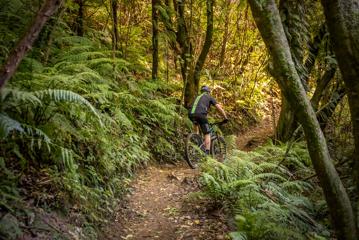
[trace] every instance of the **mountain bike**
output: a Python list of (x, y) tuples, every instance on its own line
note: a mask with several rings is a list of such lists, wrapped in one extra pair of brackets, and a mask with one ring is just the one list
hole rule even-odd
[[(190, 167), (194, 169), (197, 168), (199, 162), (205, 155), (204, 135), (201, 131), (200, 134), (194, 133), (190, 133), (187, 137), (185, 143), (185, 150), (186, 160)], [(226, 144), (224, 137), (220, 133), (217, 126), (222, 125), (227, 121), (220, 121), (222, 122), (209, 123), (210, 129), (211, 142), (210, 155), (215, 159), (221, 162), (225, 161), (227, 151)]]

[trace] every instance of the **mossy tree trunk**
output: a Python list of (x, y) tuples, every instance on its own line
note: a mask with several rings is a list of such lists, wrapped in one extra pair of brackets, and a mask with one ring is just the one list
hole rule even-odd
[(0, 71), (0, 91), (4, 87), (7, 81), (12, 77), (20, 63), (27, 53), (31, 48), (35, 41), (38, 37), (42, 29), (48, 20), (58, 9), (62, 3), (62, 0), (48, 0), (44, 2), (44, 3), (34, 19), (28, 30), (15, 46), (15, 47), (9, 55)]
[[(291, 54), (298, 73), (301, 67), (301, 65), (303, 58), (303, 52), (300, 41), (300, 34), (297, 34), (298, 28), (297, 19), (302, 17), (300, 12), (298, 10), (298, 3), (294, 0), (281, 0), (279, 4), (279, 10), (282, 17), (282, 24), (285, 30), (285, 33), (287, 37), (290, 48)], [(281, 141), (286, 141), (290, 139), (292, 135), (296, 128), (297, 122), (295, 118), (295, 109), (292, 108), (287, 100), (282, 93), (282, 103), (281, 110), (276, 130), (276, 138)]]
[(199, 88), (200, 75), (211, 46), (212, 45), (213, 27), (214, 5), (214, 0), (206, 0), (207, 14), (207, 25), (206, 32), (205, 41), (200, 54), (195, 65), (193, 70), (191, 70), (186, 83), (185, 88), (185, 102), (184, 100), (185, 107), (188, 107), (191, 103), (198, 92)]
[(184, 1), (173, 0), (173, 5), (176, 11), (177, 19), (177, 25), (176, 40), (179, 45), (180, 49), (179, 50), (180, 59), (181, 73), (183, 81), (183, 85), (185, 89), (185, 87), (187, 82), (189, 65), (192, 60), (192, 44), (189, 35), (186, 22), (185, 13), (185, 1), (183, 0)]
[[(167, 10), (164, 16), (160, 11), (160, 16), (167, 31), (171, 34), (175, 35), (175, 40), (170, 42), (171, 47), (180, 57), (180, 61), (181, 73), (183, 81), (183, 87), (184, 106), (188, 107), (198, 92), (199, 86), (200, 75), (211, 46), (212, 45), (213, 27), (214, 6), (215, 0), (206, 0), (207, 24), (205, 40), (199, 56), (196, 62), (193, 61), (192, 43), (188, 29), (185, 14), (186, 10), (185, 7), (186, 0), (165, 0), (164, 5)], [(172, 21), (172, 12), (176, 12), (175, 20), (176, 18), (176, 30)]]
[[(167, 10), (165, 14), (161, 11), (159, 11), (159, 16), (164, 25), (169, 36), (169, 44), (177, 56), (179, 57), (180, 69), (183, 82), (183, 91), (181, 99), (182, 101), (187, 82), (189, 70), (192, 62), (192, 44), (187, 25), (185, 14), (186, 11), (185, 6), (186, 0), (165, 0), (163, 10)], [(159, 0), (159, 4), (161, 3)], [(172, 20), (175, 19), (175, 21)]]
[(312, 105), (315, 110), (318, 110), (320, 101), (323, 95), (324, 90), (326, 89), (328, 85), (331, 81), (334, 78), (337, 67), (335, 64), (330, 66), (329, 67), (324, 73), (322, 77), (317, 80), (317, 86), (313, 95), (311, 99)]
[(335, 111), (336, 108), (346, 94), (343, 86), (337, 86), (337, 88), (332, 92), (329, 100), (320, 110), (317, 114), (317, 118), (322, 129), (323, 131), (327, 125), (329, 120), (332, 116)]
[(328, 32), (325, 22), (320, 26), (319, 30), (313, 39), (313, 40), (308, 43), (309, 54), (305, 60), (304, 65), (304, 70), (303, 75), (301, 79), (303, 84), (308, 85), (308, 81), (313, 68), (314, 68), (315, 62), (318, 55), (319, 54), (320, 46), (325, 36)]
[(114, 21), (112, 22), (113, 28), (113, 50), (117, 51), (119, 49), (118, 45), (119, 43), (119, 39), (118, 22), (118, 0), (111, 0), (112, 19)]
[(294, 64), (288, 42), (286, 38), (278, 9), (275, 0), (259, 1), (261, 0), (249, 0), (253, 15), (260, 32), (273, 60), (274, 68), (276, 71), (276, 80), (279, 85), (284, 96), (292, 107), (296, 109), (296, 113), (299, 122), (302, 126), (306, 136), (308, 148), (314, 168), (320, 181), (330, 212), (332, 219), (333, 225), (336, 230), (338, 238), (352, 240), (358, 239), (352, 207), (347, 193), (337, 173), (329, 154), (326, 141), (322, 132), (315, 113), (307, 96), (299, 75)]
[(296, 122), (295, 116), (292, 107), (287, 100), (283, 94), (281, 94), (281, 109), (278, 121), (276, 128), (276, 139), (284, 142), (290, 139), (293, 134), (294, 130), (295, 131), (294, 127)]
[(86, 0), (76, 0), (76, 2), (78, 5), (78, 13), (77, 17), (75, 21), (75, 32), (76, 32), (78, 36), (84, 36), (84, 1)]
[[(297, 33), (302, 31), (302, 18), (304, 18), (302, 6), (295, 0), (281, 0), (280, 2), (279, 9), (281, 16), (283, 26), (290, 48), (291, 53), (295, 66), (305, 90), (308, 90), (308, 81), (310, 73), (314, 66), (315, 60), (318, 54), (320, 45), (325, 33), (325, 27), (324, 23), (312, 41), (307, 42), (306, 37), (304, 32), (299, 34)], [(282, 106), (276, 130), (276, 135), (277, 139), (284, 142), (290, 139), (297, 126), (297, 120), (295, 114), (296, 110), (290, 107), (288, 102), (283, 95), (282, 98)], [(304, 52), (303, 50), (305, 45), (308, 45), (309, 53), (307, 58), (304, 62)]]
[(152, 79), (155, 80), (158, 78), (158, 74), (159, 56), (159, 38), (158, 19), (158, 11), (157, 7), (158, 3), (158, 0), (152, 0)]
[[(351, 117), (353, 128), (353, 132), (355, 144), (354, 163), (354, 174), (356, 179), (357, 197), (359, 196), (359, 99), (359, 20), (359, 0), (321, 0), (328, 25), (330, 36), (333, 43), (334, 50), (343, 79), (345, 84), (351, 113)], [(357, 200), (356, 208), (357, 212), (357, 228), (359, 224), (359, 200)]]
[(224, 4), (226, 5), (224, 7), (225, 15), (224, 30), (223, 37), (220, 54), (219, 67), (222, 67), (224, 63), (226, 50), (227, 46), (227, 43), (229, 39), (229, 29), (231, 13), (232, 8), (230, 6), (231, 2), (230, 0), (226, 0)]

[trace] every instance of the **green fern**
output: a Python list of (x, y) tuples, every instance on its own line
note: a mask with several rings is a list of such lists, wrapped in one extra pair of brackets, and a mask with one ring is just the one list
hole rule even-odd
[(40, 105), (42, 104), (41, 100), (32, 93), (30, 92), (22, 91), (17, 89), (7, 88), (6, 88), (1, 91), (1, 96), (0, 94), (1, 100), (1, 104), (0, 106), (6, 107), (6, 102), (11, 102), (17, 104), (26, 104), (30, 103), (34, 105)]
[(0, 113), (0, 139), (4, 139), (5, 138), (13, 131), (17, 131), (21, 133), (25, 131), (24, 130), (19, 122), (2, 113)]
[[(303, 162), (308, 158), (308, 153), (302, 151), (302, 143), (293, 146), (286, 163), (282, 165), (278, 165), (282, 160), (285, 153), (285, 146), (280, 146), (266, 145), (248, 153), (239, 151), (235, 151), (224, 164), (209, 160), (202, 165), (201, 170), (202, 170), (201, 181), (204, 193), (214, 201), (232, 209), (234, 215), (236, 215), (237, 231), (231, 234), (232, 238), (245, 239), (306, 239), (306, 233), (310, 232), (316, 235), (326, 235), (327, 230), (323, 225), (318, 222), (312, 214), (315, 210), (315, 205), (308, 197), (313, 190), (314, 186), (306, 182), (295, 180), (295, 172), (293, 172), (293, 166), (300, 172), (303, 168), (307, 168)], [(313, 171), (305, 169), (308, 173)], [(286, 167), (291, 166), (291, 171)]]
[[(6, 137), (5, 141), (0, 141), (1, 155), (5, 159), (15, 159), (11, 164), (15, 168), (21, 165), (25, 171), (30, 167), (41, 173), (46, 172), (51, 180), (51, 188), (58, 190), (54, 193), (56, 200), (46, 204), (59, 204), (64, 201), (76, 202), (79, 209), (91, 221), (102, 222), (114, 208), (116, 199), (124, 193), (128, 184), (128, 179), (138, 167), (146, 165), (154, 156), (161, 161), (173, 161), (182, 158), (180, 151), (183, 136), (177, 136), (183, 132), (184, 127), (178, 119), (184, 119), (179, 113), (174, 97), (166, 97), (175, 94), (176, 89), (170, 84), (161, 80), (154, 82), (145, 79), (149, 72), (147, 59), (138, 52), (147, 50), (142, 46), (129, 46), (126, 60), (119, 57), (114, 59), (108, 47), (85, 37), (62, 36), (54, 38), (54, 43), (51, 47), (51, 54), (45, 67), (36, 63), (36, 52), (43, 49), (34, 49), (34, 54), (28, 60), (24, 61), (8, 86), (2, 92), (0, 98), (1, 127)], [(62, 31), (60, 35), (65, 35), (69, 28), (60, 21), (61, 27), (53, 32)], [(123, 55), (117, 51), (116, 56)], [(13, 148), (21, 150), (14, 152)], [(6, 182), (2, 179), (1, 184)]]
[(99, 123), (103, 126), (100, 115), (99, 115), (94, 107), (84, 98), (80, 95), (73, 92), (67, 90), (55, 89), (49, 89), (45, 90), (39, 91), (34, 92), (34, 95), (43, 101), (46, 100), (50, 100), (56, 102), (73, 102), (81, 104), (85, 106), (99, 119)]

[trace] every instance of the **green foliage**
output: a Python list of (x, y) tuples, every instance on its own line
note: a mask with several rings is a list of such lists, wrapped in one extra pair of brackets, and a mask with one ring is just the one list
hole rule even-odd
[[(86, 38), (72, 37), (56, 38), (56, 44), (62, 49), (52, 56), (49, 65), (45, 66), (31, 58), (26, 58), (7, 88), (2, 91), (0, 97), (0, 164), (3, 169), (7, 169), (1, 178), (1, 190), (0, 206), (8, 209), (17, 208), (11, 204), (14, 198), (21, 200), (18, 189), (25, 188), (27, 192), (48, 191), (47, 199), (43, 195), (29, 194), (34, 197), (35, 202), (55, 207), (66, 205), (76, 206), (90, 222), (106, 222), (105, 217), (112, 213), (119, 198), (127, 188), (129, 178), (137, 168), (145, 165), (152, 159), (163, 161), (175, 161), (180, 155), (177, 149), (181, 139), (177, 134), (183, 131), (180, 112), (186, 112), (175, 104), (174, 98), (169, 97), (174, 90), (172, 86), (161, 81), (137, 80), (133, 78), (132, 72), (143, 72), (144, 67), (136, 60), (127, 61), (121, 58), (113, 59), (112, 53)], [(31, 178), (47, 179), (50, 184), (43, 186), (25, 186), (20, 177), (19, 171)]]
[[(121, 196), (128, 188), (128, 178), (152, 159), (164, 162), (182, 159), (181, 151), (184, 128), (191, 124), (182, 115), (187, 111), (177, 105), (183, 83), (179, 76), (181, 61), (178, 50), (174, 7), (158, 6), (160, 18), (160, 77), (167, 76), (167, 81), (150, 82), (151, 42), (151, 25), (148, 1), (119, 0), (118, 28), (120, 37), (117, 51), (112, 50), (112, 17), (108, 1), (86, 0), (84, 16), (84, 37), (76, 36), (76, 30), (79, 26), (79, 3), (67, 0), (57, 14), (50, 19), (5, 89), (0, 94), (0, 210), (13, 212), (20, 208), (24, 198), (37, 205), (79, 212), (87, 217), (89, 235), (93, 234), (91, 222), (105, 223)], [(203, 167), (202, 181), (205, 193), (216, 202), (230, 206), (235, 214), (238, 230), (230, 235), (235, 239), (302, 239), (306, 232), (308, 238), (320, 239), (319, 235), (326, 236), (324, 227), (316, 221), (317, 206), (311, 200), (311, 191), (316, 187), (298, 179), (312, 174), (306, 148), (300, 144), (295, 146), (279, 167), (286, 147), (268, 145), (250, 153), (236, 151), (225, 164), (209, 161)], [(269, 113), (272, 106), (267, 103), (268, 96), (280, 96), (266, 71), (268, 56), (263, 42), (251, 16), (247, 2), (220, 0), (215, 9), (213, 44), (205, 65), (200, 84), (211, 85), (213, 96), (223, 104), (230, 117), (243, 124), (256, 122), (264, 112)], [(26, 30), (43, 1), (15, 0), (0, 0), (0, 64), (8, 56), (12, 48)], [(283, 20), (288, 23), (285, 31), (289, 38), (299, 72), (303, 74), (302, 60), (307, 58), (309, 36), (322, 22), (323, 16), (313, 13), (319, 3), (305, 2), (302, 7), (286, 9), (291, 17)], [(185, 18), (193, 48), (193, 56), (188, 58), (191, 62), (200, 51), (205, 35), (205, 1), (191, 1), (192, 6), (186, 5)], [(324, 55), (314, 71), (318, 77), (325, 66), (333, 63), (329, 41), (324, 41), (320, 55)], [(234, 149), (235, 139), (227, 139), (230, 144)], [(308, 22), (317, 21), (313, 26)]]
[(305, 146), (301, 144), (295, 144), (285, 160), (281, 163), (287, 146), (280, 146), (268, 145), (258, 148), (252, 152), (235, 151), (224, 164), (209, 159), (202, 167), (202, 181), (204, 193), (217, 203), (229, 207), (236, 217), (237, 231), (231, 234), (233, 239), (313, 239), (320, 236), (328, 237), (329, 233), (324, 226), (314, 219), (318, 206), (312, 201), (311, 196), (314, 186), (297, 178), (312, 174), (308, 164), (309, 157)]

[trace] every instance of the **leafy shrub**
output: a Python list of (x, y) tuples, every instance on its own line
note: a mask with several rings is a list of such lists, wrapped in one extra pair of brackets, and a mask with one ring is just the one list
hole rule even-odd
[[(110, 51), (103, 49), (89, 39), (76, 37), (56, 38), (57, 43), (63, 47), (51, 59), (51, 65), (45, 66), (33, 59), (27, 58), (22, 64), (7, 88), (0, 93), (0, 163), (2, 169), (6, 169), (1, 175), (1, 187), (0, 205), (9, 209), (16, 207), (10, 204), (14, 198), (20, 199), (19, 189), (26, 189), (28, 197), (35, 198), (36, 203), (55, 207), (72, 206), (87, 215), (89, 221), (102, 222), (116, 205), (118, 197), (126, 190), (127, 180), (137, 168), (145, 165), (152, 159), (159, 159), (163, 161), (175, 161), (180, 154), (176, 150), (182, 138), (177, 135), (183, 131), (180, 112), (185, 112), (176, 103), (174, 98), (168, 97), (174, 91), (173, 87), (160, 81), (153, 82), (146, 79), (141, 80), (133, 78), (133, 73), (138, 70), (140, 63), (135, 61), (129, 62), (120, 58), (113, 59)], [(38, 184), (39, 179), (47, 184)], [(144, 71), (143, 65), (139, 71)]]
[(235, 151), (231, 157), (223, 164), (213, 160), (208, 160), (202, 167), (202, 181), (204, 194), (211, 198), (215, 202), (223, 204), (232, 210), (237, 224), (237, 231), (230, 234), (235, 239), (301, 239), (316, 238), (320, 240), (320, 236), (329, 237), (329, 231), (315, 219), (316, 211), (319, 206), (311, 199), (314, 186), (297, 178), (313, 173), (309, 168), (309, 156), (303, 144), (295, 144), (284, 161), (282, 161), (286, 150), (286, 146), (275, 146), (270, 144), (250, 152)]

